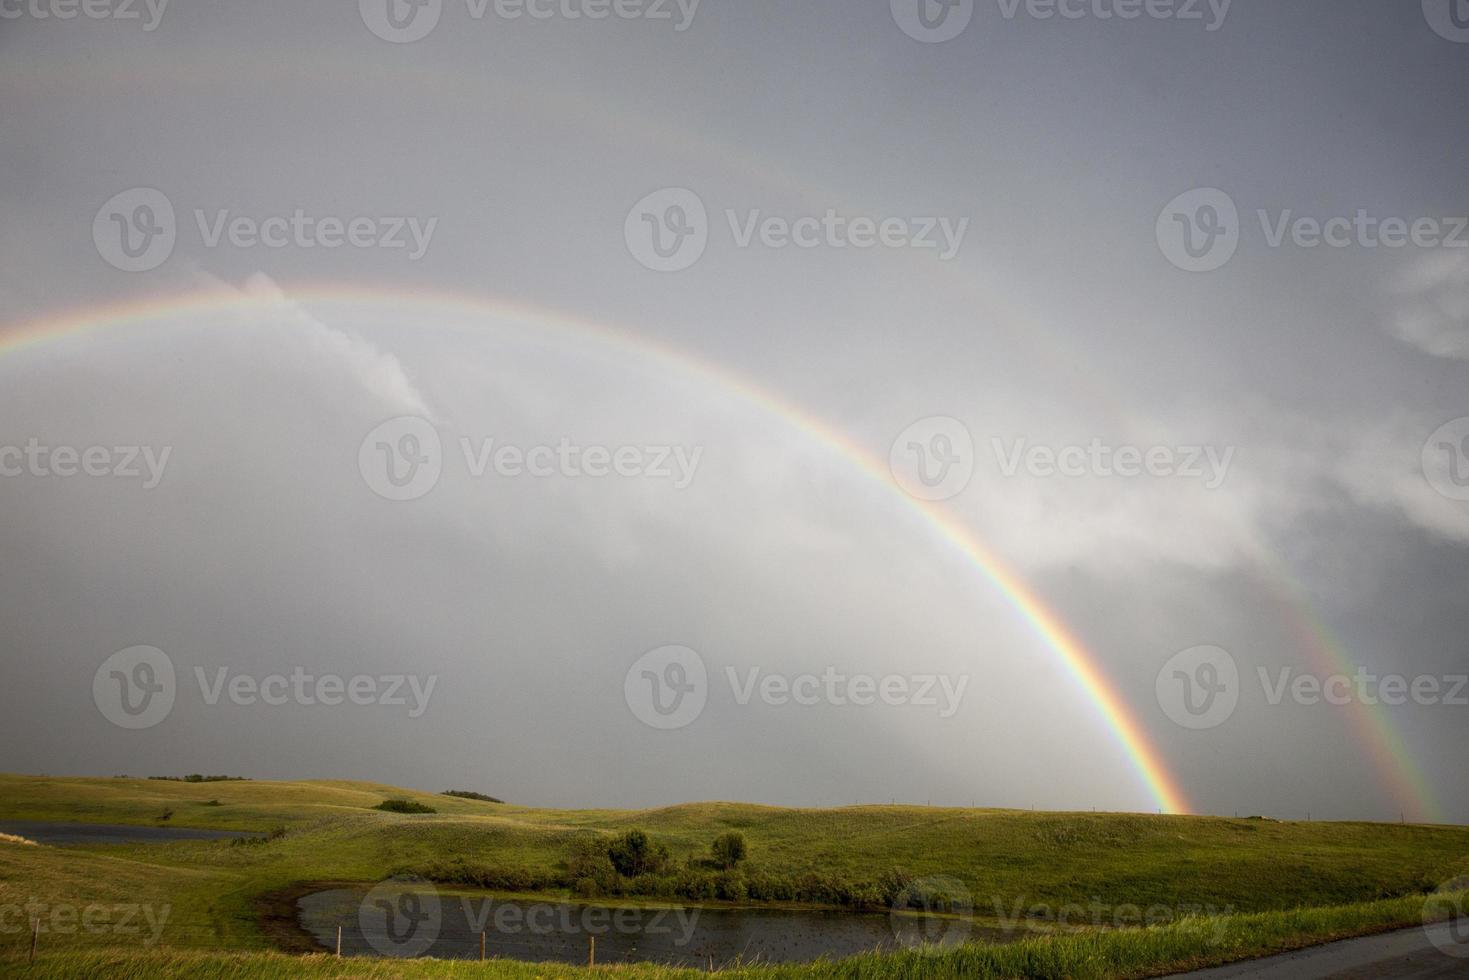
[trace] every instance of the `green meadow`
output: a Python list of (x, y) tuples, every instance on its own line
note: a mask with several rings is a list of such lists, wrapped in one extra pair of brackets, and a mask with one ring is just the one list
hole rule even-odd
[[(84, 975), (238, 977), (568, 976), (585, 970), (549, 964), (388, 961), (295, 955), (310, 947), (289, 920), (294, 897), (313, 883), (373, 883), (401, 873), (430, 877), (456, 889), (483, 882), (497, 891), (612, 902), (669, 901), (658, 889), (698, 887), (704, 879), (684, 869), (624, 894), (573, 892), (578, 858), (593, 843), (638, 828), (667, 850), (671, 868), (695, 869), (718, 835), (736, 829), (750, 848), (739, 875), (756, 892), (796, 887), (802, 904), (813, 894), (836, 896), (828, 905), (868, 905), (881, 881), (939, 876), (959, 881), (972, 900), (962, 913), (987, 926), (1008, 925), (1028, 937), (1012, 944), (970, 943), (953, 949), (884, 953), (804, 966), (746, 966), (723, 971), (753, 977), (905, 977), (909, 976), (1104, 977), (1145, 976), (1422, 922), (1426, 894), (1469, 872), (1469, 829), (1463, 827), (881, 806), (812, 810), (717, 802), (639, 811), (538, 809), (353, 782), (179, 782), (138, 779), (0, 776), (0, 819), (76, 821), (266, 832), (266, 839), (50, 847), (0, 841), (0, 952), (0, 971), (39, 977)], [(37, 960), (29, 966), (30, 918), (50, 911), (126, 904), (169, 910), (155, 946), (105, 929), (62, 928), (39, 936)], [(687, 972), (652, 966), (598, 967), (633, 977), (662, 977)], [(376, 809), (386, 800), (407, 800), (438, 812), (404, 813)]]

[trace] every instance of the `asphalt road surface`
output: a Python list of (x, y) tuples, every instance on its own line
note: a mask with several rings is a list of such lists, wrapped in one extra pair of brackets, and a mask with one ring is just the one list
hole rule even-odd
[(1174, 976), (1193, 980), (1371, 980), (1444, 980), (1448, 978), (1469, 978), (1469, 919), (1461, 919), (1456, 923), (1445, 922), (1428, 928), (1419, 927), (1323, 945), (1290, 953)]

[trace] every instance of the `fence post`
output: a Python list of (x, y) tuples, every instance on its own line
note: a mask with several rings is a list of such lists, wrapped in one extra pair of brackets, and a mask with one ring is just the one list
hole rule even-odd
[(595, 936), (589, 936), (589, 956), (588, 965), (589, 969), (595, 967)]
[(342, 954), (342, 927), (340, 924), (337, 928), (335, 955), (339, 959)]
[(483, 930), (480, 935), (480, 961), (482, 962), (486, 960), (486, 934)]
[(31, 940), (28, 963), (33, 963), (37, 948), (40, 921), (38, 917), (33, 920), (32, 936)]

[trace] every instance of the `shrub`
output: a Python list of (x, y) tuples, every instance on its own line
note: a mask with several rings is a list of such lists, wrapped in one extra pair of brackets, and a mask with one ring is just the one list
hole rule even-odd
[(668, 852), (665, 846), (651, 841), (647, 834), (641, 830), (633, 829), (614, 839), (608, 847), (607, 856), (619, 875), (630, 878), (662, 871), (668, 863)]
[(444, 791), (439, 795), (498, 804), (504, 803), (503, 800), (477, 792), (460, 790)]
[(723, 870), (728, 871), (747, 857), (747, 846), (744, 836), (736, 830), (719, 835), (710, 846), (715, 865)]
[(749, 891), (747, 883), (743, 875), (738, 872), (727, 872), (718, 876), (715, 881), (716, 891), (716, 897), (722, 900), (734, 902), (743, 902), (749, 900)]
[(573, 887), (579, 890), (589, 888), (594, 890), (590, 894), (616, 892), (618, 875), (608, 856), (608, 845), (602, 835), (585, 835), (573, 839), (566, 865), (568, 877), (573, 881)]
[(387, 799), (372, 809), (383, 811), (404, 814), (424, 814), (437, 813), (435, 809), (419, 802), (405, 799)]
[(894, 867), (880, 874), (876, 885), (883, 904), (894, 906), (901, 900), (907, 898), (906, 894), (913, 879), (908, 872), (900, 868)]
[(157, 781), (170, 781), (192, 783), (225, 782), (230, 781), (248, 781), (246, 777), (239, 777), (224, 775), (212, 775), (190, 774), (182, 777), (172, 776), (151, 776), (146, 778)]
[(395, 876), (417, 878), (440, 883), (467, 885), (487, 890), (524, 892), (549, 890), (554, 888), (571, 887), (572, 883), (567, 878), (519, 868), (488, 867), (470, 864), (462, 858), (455, 858), (447, 861), (435, 862), (425, 865), (400, 868), (394, 871)]

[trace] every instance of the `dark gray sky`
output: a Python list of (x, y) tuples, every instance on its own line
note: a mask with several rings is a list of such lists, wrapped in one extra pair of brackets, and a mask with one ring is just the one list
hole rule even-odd
[[(987, 549), (1075, 636), (1193, 810), (1328, 817), (1469, 819), (1457, 748), (1469, 732), (1469, 528), (1468, 5), (1461, 0), (1144, 3), (1110, 0), (1045, 4), (928, 1), (910, 0), (548, 4), (429, 2), (105, 4), (69, 20), (64, 0), (0, 0), (0, 208), (1, 770), (81, 773), (233, 772), (265, 777), (364, 778), (555, 805), (646, 805), (712, 797), (820, 805), (867, 801), (1148, 810), (1160, 805), (1093, 696), (1002, 590), (933, 526), (946, 520)], [(408, 705), (209, 702), (219, 670), (257, 682), (297, 670), (313, 675), (436, 678), (421, 715)], [(635, 447), (642, 467), (666, 446), (671, 476), (469, 473), (459, 440), (518, 446)], [(939, 704), (740, 701), (751, 671), (788, 680), (832, 672), (933, 684)], [(698, 717), (669, 731), (646, 724), (635, 706), (645, 654), (672, 644), (696, 650), (707, 670)], [(174, 670), (173, 707), (145, 728), (109, 721), (110, 655), (142, 645), (163, 650)], [(19, 462), (30, 441), (43, 447), (149, 449), (160, 476), (59, 476)], [(443, 445), (433, 491), (413, 500), (385, 500), (373, 461), (428, 432)], [(1389, 706), (1372, 681), (1329, 703), (1272, 691), (1283, 670), (1328, 684), (1334, 674), (1400, 675), (1419, 692)], [(948, 456), (973, 479), (923, 504), (911, 444)], [(1158, 472), (1116, 476), (1117, 449), (1158, 452)], [(615, 335), (506, 312), (512, 306), (615, 327)], [(68, 316), (100, 329), (18, 344)], [(655, 272), (654, 228), (682, 267)], [(789, 246), (765, 219), (810, 220)], [(204, 290), (228, 296), (179, 313), (177, 300)], [(1079, 466), (1052, 473), (1037, 445)], [(833, 439), (881, 462), (865, 471)], [(85, 314), (143, 302), (141, 316)], [(368, 434), (399, 416), (421, 427)], [(449, 292), (500, 304), (448, 305)]]

